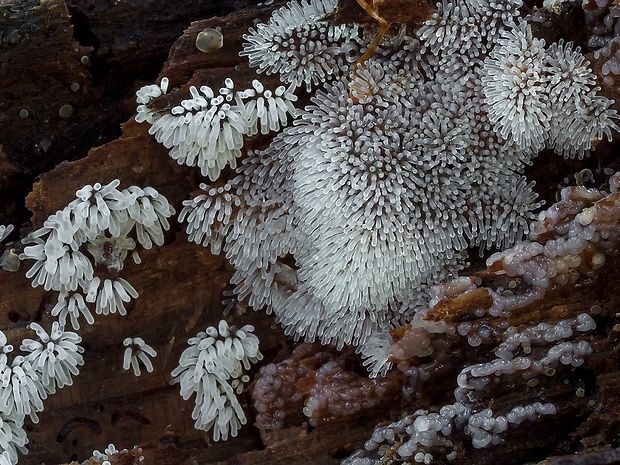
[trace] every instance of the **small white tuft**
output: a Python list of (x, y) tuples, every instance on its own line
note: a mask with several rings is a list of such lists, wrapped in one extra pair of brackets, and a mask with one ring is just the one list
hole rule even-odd
[(567, 158), (583, 158), (592, 148), (595, 141), (603, 138), (612, 139), (612, 130), (619, 131), (617, 112), (611, 108), (613, 101), (596, 94), (601, 89), (596, 86), (596, 79), (580, 49), (569, 42), (560, 41), (544, 49), (545, 41), (533, 38), (530, 26), (524, 21), (520, 21), (510, 29), (502, 31), (497, 47), (487, 56), (482, 69), (482, 81), (485, 98), (484, 103), (490, 119), (501, 136), (529, 157), (536, 155), (543, 147), (548, 147)]
[(141, 375), (140, 362), (142, 363), (148, 372), (153, 372), (153, 365), (149, 357), (157, 357), (157, 352), (140, 337), (134, 338), (127, 338), (123, 341), (123, 345), (126, 346), (123, 359), (123, 369), (126, 370), (133, 369), (135, 376), (139, 377)]
[[(162, 115), (151, 110), (144, 104), (138, 105), (136, 120), (150, 123), (149, 133), (155, 136), (156, 140), (171, 150), (168, 154), (180, 164), (199, 167), (203, 176), (209, 177), (212, 181), (217, 179), (222, 169), (227, 166), (236, 167), (236, 159), (240, 156), (244, 141), (244, 137), (256, 134), (259, 123), (261, 132), (266, 135), (269, 131), (278, 130), (287, 123), (289, 115), (294, 113), (293, 103), (297, 98), (290, 90), (280, 86), (274, 90), (266, 89), (257, 79), (253, 83), (253, 88), (237, 91), (231, 78), (227, 78), (223, 87), (217, 91), (203, 84), (199, 89), (194, 86), (189, 87), (191, 98), (183, 100), (168, 113)], [(137, 102), (141, 103), (143, 93), (149, 93), (150, 85), (138, 91)]]
[(288, 115), (295, 115), (295, 109), (292, 103), (297, 100), (297, 96), (292, 93), (293, 89), (290, 85), (288, 89), (283, 86), (279, 86), (273, 91), (264, 88), (261, 82), (256, 79), (252, 81), (252, 88), (245, 91), (243, 96), (247, 99), (250, 99), (246, 106), (246, 110), (249, 120), (250, 129), (248, 135), (253, 135), (257, 130), (258, 125), (260, 122), (260, 134), (267, 134), (272, 131), (277, 131), (287, 124)]
[(30, 362), (38, 377), (48, 393), (54, 393), (57, 388), (73, 385), (73, 377), (79, 374), (79, 366), (84, 365), (82, 354), (84, 350), (79, 344), (82, 338), (74, 332), (67, 331), (57, 322), (53, 322), (50, 334), (40, 325), (36, 323), (32, 323), (28, 326), (37, 333), (38, 340), (26, 338), (21, 343), (20, 350), (28, 354), (26, 358)]
[(0, 242), (4, 241), (14, 229), (13, 225), (9, 224), (11, 225), (0, 225)]
[(81, 314), (89, 325), (94, 323), (94, 319), (86, 303), (82, 294), (78, 292), (68, 291), (61, 291), (58, 298), (58, 301), (51, 311), (52, 316), (57, 316), (61, 326), (65, 326), (67, 318), (69, 316), (72, 327), (76, 330), (80, 329), (79, 318)]
[(618, 118), (617, 111), (611, 108), (614, 102), (602, 96), (595, 95), (600, 89), (596, 84), (596, 77), (589, 67), (589, 63), (581, 53), (579, 47), (574, 47), (573, 43), (560, 41), (551, 45), (547, 51), (548, 88), (553, 116), (551, 123), (550, 140), (549, 144), (552, 149), (566, 158), (582, 158), (589, 153), (594, 141), (604, 139), (612, 140), (611, 130), (620, 131), (616, 122)]
[(25, 416), (29, 416), (34, 423), (37, 423), (39, 419), (36, 413), (43, 410), (43, 402), (47, 397), (49, 391), (44, 386), (40, 378), (40, 373), (37, 368), (28, 360), (22, 356), (16, 356), (10, 366), (6, 364), (0, 365), (0, 411), (5, 419), (9, 419), (17, 423), (22, 424)]
[(275, 11), (267, 23), (258, 24), (256, 29), (252, 28), (243, 37), (245, 41), (240, 56), (247, 56), (251, 67), (257, 67), (257, 73), (275, 74), (279, 73), (281, 80), (295, 88), (305, 83), (306, 90), (310, 91), (312, 86), (324, 82), (335, 74), (347, 71), (350, 64), (355, 61), (361, 42), (361, 31), (357, 26), (347, 25), (334, 26), (322, 20), (326, 15), (334, 11), (337, 6), (337, 0), (293, 0), (283, 7)]
[[(150, 187), (140, 188), (135, 185), (121, 191), (117, 188), (121, 181), (115, 180), (105, 185), (98, 183), (84, 186), (76, 192), (77, 198), (45, 221), (43, 227), (29, 234), (23, 241), (26, 246), (19, 259), (35, 259), (34, 265), (26, 272), (26, 276), (32, 279), (32, 287), (43, 286), (45, 290), (59, 291), (58, 301), (52, 310), (53, 316), (58, 316), (63, 326), (68, 316), (74, 329), (79, 329), (78, 319), (81, 313), (89, 324), (95, 322), (86, 303), (96, 303), (95, 312), (99, 314), (118, 313), (126, 314), (125, 304), (138, 297), (138, 293), (129, 282), (118, 276), (129, 253), (135, 262), (140, 263), (137, 246), (147, 249), (164, 243), (164, 232), (170, 228), (168, 220), (175, 212), (165, 197)], [(97, 275), (102, 269), (106, 276), (103, 280)]]
[(545, 52), (543, 40), (533, 38), (530, 26), (525, 21), (521, 21), (509, 30), (503, 30), (497, 46), (489, 55), (484, 65), (482, 81), (486, 98), (485, 102), (490, 120), (502, 138), (515, 144), (516, 149), (534, 156), (545, 146), (546, 135), (549, 130), (551, 114), (549, 107), (549, 98), (545, 86), (546, 77), (544, 67)]
[(99, 277), (95, 277), (90, 283), (87, 289), (86, 301), (92, 303), (96, 304), (95, 312), (98, 314), (109, 315), (117, 312), (124, 317), (127, 312), (124, 304), (138, 297), (138, 293), (129, 282), (120, 277), (113, 279), (106, 278), (102, 281)]
[(227, 322), (223, 320), (218, 323), (218, 328), (209, 327), (195, 337), (188, 340), (189, 346), (182, 354), (178, 365), (171, 373), (175, 382), (179, 382), (182, 397), (187, 400), (192, 394), (196, 393), (195, 406), (192, 415), (197, 429), (209, 430), (213, 429), (213, 441), (224, 440), (236, 436), (239, 428), (248, 421), (236, 395), (243, 390), (244, 370), (250, 369), (250, 364), (262, 359), (262, 354), (258, 351), (259, 340), (252, 332), (254, 328), (248, 324), (241, 328), (229, 327)]
[(0, 413), (0, 465), (17, 465), (18, 461), (18, 450), (26, 455), (27, 451), (25, 447), (28, 441), (23, 425), (23, 421), (18, 421), (5, 415), (4, 413)]

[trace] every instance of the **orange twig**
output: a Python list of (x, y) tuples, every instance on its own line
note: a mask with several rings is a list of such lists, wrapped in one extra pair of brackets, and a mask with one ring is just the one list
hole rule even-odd
[(388, 28), (389, 24), (387, 20), (380, 15), (374, 5), (374, 0), (372, 4), (371, 4), (364, 0), (357, 0), (358, 4), (363, 8), (367, 14), (379, 23), (379, 30), (374, 40), (357, 62), (359, 64), (363, 64), (366, 60), (372, 56)]

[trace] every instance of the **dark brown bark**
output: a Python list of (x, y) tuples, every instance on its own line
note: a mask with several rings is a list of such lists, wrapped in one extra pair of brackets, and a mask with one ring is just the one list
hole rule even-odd
[[(147, 132), (148, 127), (130, 120), (118, 129), (134, 110), (133, 93), (142, 83), (155, 81), (159, 70), (184, 92), (194, 83), (220, 86), (225, 76), (233, 76), (241, 85), (250, 83), (255, 73), (238, 58), (243, 33), (256, 19), (265, 20), (276, 5), (241, 9), (252, 2), (223, 2), (163, 1), (116, 2), (52, 0), (40, 3), (26, 0), (0, 6), (0, 224), (25, 224), (31, 211), (33, 228), (39, 228), (47, 216), (66, 205), (82, 185), (121, 179), (121, 186), (151, 186), (163, 193), (177, 210), (199, 183), (193, 170), (179, 166)], [(127, 264), (123, 271), (141, 295), (125, 317), (109, 315), (80, 330), (85, 349), (85, 364), (74, 384), (47, 399), (39, 424), (28, 423), (29, 455), (20, 458), (22, 464), (81, 462), (111, 442), (119, 448), (141, 445), (146, 464), (335, 464), (362, 445), (379, 422), (390, 422), (409, 410), (450, 402), (459, 365), (488, 357), (484, 346), (472, 351), (464, 342), (455, 342), (449, 354), (432, 365), (432, 380), (414, 407), (397, 396), (383, 400), (379, 409), (310, 427), (298, 410), (288, 412), (296, 421), (280, 432), (262, 432), (253, 427), (249, 394), (240, 396), (250, 421), (237, 438), (213, 445), (206, 434), (193, 428), (192, 401), (183, 401), (169, 377), (189, 336), (219, 321), (225, 308), (222, 301), (232, 270), (223, 257), (212, 256), (206, 248), (188, 243), (182, 228), (174, 224), (165, 245), (142, 253), (142, 265)], [(577, 465), (618, 462), (614, 455), (599, 451), (617, 445), (620, 425), (617, 310), (620, 293), (617, 258), (610, 258), (600, 272), (577, 287), (559, 289), (538, 306), (515, 315), (512, 325), (572, 317), (596, 304), (604, 308), (597, 331), (588, 337), (595, 351), (584, 367), (544, 379), (535, 387), (519, 385), (518, 395), (507, 386), (499, 386), (488, 401), (499, 407), (541, 392), (558, 406), (559, 413), (510, 432), (505, 445), (476, 452), (464, 443), (464, 463), (527, 463), (555, 454), (596, 451), (579, 458), (551, 459), (548, 463)], [(56, 296), (33, 287), (24, 275), (30, 263), (24, 263), (17, 273), (0, 272), (0, 326), (14, 345), (31, 333), (24, 327), (31, 321), (47, 321)], [(602, 147), (597, 156), (585, 161), (563, 161), (554, 156), (541, 156), (529, 173), (546, 199), (551, 201), (563, 177), (585, 167), (609, 166), (614, 162), (609, 147)], [(289, 355), (292, 344), (265, 314), (238, 306), (227, 318), (232, 325), (254, 324), (265, 358), (262, 363), (277, 362)], [(154, 372), (137, 378), (121, 369), (124, 337), (140, 335), (158, 351)], [(437, 318), (456, 322), (488, 299), (481, 290), (475, 297), (445, 302), (434, 312)], [(194, 47), (195, 36), (205, 27), (221, 27), (225, 47), (206, 55)], [(363, 23), (373, 23), (349, 0), (341, 11)], [(382, 12), (393, 21), (389, 7), (402, 14), (412, 2), (385, 2)], [(112, 464), (138, 463), (135, 453), (113, 458)], [(71, 105), (73, 113), (67, 118), (58, 115), (62, 105)]]

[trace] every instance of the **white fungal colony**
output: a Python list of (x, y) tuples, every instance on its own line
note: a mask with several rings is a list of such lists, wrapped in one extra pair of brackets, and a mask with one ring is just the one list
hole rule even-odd
[(0, 464), (5, 465), (13, 465), (17, 463), (18, 458), (17, 451), (24, 453), (27, 453), (25, 446), (28, 442), (25, 431), (22, 426), (22, 424), (0, 414)]
[[(251, 66), (256, 67), (258, 73), (278, 74), (283, 83), (291, 84), (296, 88), (304, 84), (307, 91), (333, 77), (356, 61), (356, 53), (362, 43), (362, 32), (357, 25), (344, 25), (334, 26), (325, 21), (321, 21), (326, 15), (334, 11), (338, 4), (337, 0), (303, 0), (300, 2), (292, 1), (284, 8), (276, 10), (268, 22), (257, 24), (256, 29), (250, 28), (239, 56), (247, 56)], [(347, 49), (341, 45), (352, 41), (357, 43)]]
[(13, 225), (9, 225), (5, 226), (6, 225), (0, 225), (0, 242), (1, 242), (9, 236), (9, 234), (14, 230)]
[(611, 129), (618, 129), (613, 120), (617, 117), (614, 111), (608, 109), (610, 101), (597, 95), (596, 78), (579, 48), (562, 41), (552, 44), (545, 50), (545, 40), (533, 39), (530, 27), (523, 20), (512, 29), (503, 31), (496, 47), (485, 61), (482, 80), (485, 94), (485, 105), (491, 121), (500, 135), (518, 150), (534, 156), (545, 146), (566, 157), (582, 157), (588, 153), (594, 141), (606, 137), (611, 140)]
[[(178, 163), (196, 167), (216, 185), (201, 184), (201, 193), (185, 202), (179, 220), (187, 222), (188, 239), (225, 255), (236, 270), (232, 279), (237, 297), (273, 314), (286, 331), (298, 338), (341, 346), (352, 343), (362, 353), (373, 376), (387, 371), (390, 329), (407, 321), (427, 334), (449, 331), (444, 323), (423, 322), (412, 290), (434, 282), (462, 269), (466, 248), (508, 247), (530, 232), (532, 240), (545, 233), (543, 219), (554, 226), (563, 214), (549, 210), (531, 232), (528, 225), (540, 203), (522, 170), (545, 147), (565, 157), (584, 157), (604, 138), (619, 130), (613, 102), (598, 94), (595, 77), (580, 50), (571, 43), (548, 44), (533, 37), (529, 24), (519, 17), (522, 0), (440, 0), (436, 12), (415, 31), (404, 27), (384, 41), (365, 63), (357, 63), (369, 42), (359, 25), (334, 25), (325, 19), (337, 6), (336, 0), (294, 0), (274, 12), (268, 22), (249, 29), (240, 53), (259, 74), (276, 75), (282, 84), (271, 88), (254, 78), (240, 87), (229, 77), (218, 88), (189, 86), (189, 96), (166, 112), (155, 111), (150, 104), (168, 92), (168, 78), (138, 90), (136, 121), (150, 124), (149, 131)], [(94, 314), (127, 313), (126, 305), (139, 294), (120, 274), (128, 254), (139, 264), (137, 249), (162, 245), (174, 210), (157, 190), (133, 186), (119, 191), (117, 181), (84, 186), (75, 199), (27, 237), (21, 258), (36, 261), (26, 274), (35, 286), (60, 293), (51, 314), (59, 318), (48, 331), (35, 322), (30, 325), (38, 339), (23, 339), (19, 354), (8, 360), (13, 348), (0, 331), (0, 465), (15, 464), (27, 441), (23, 426), (26, 415), (36, 422), (46, 396), (71, 383), (83, 361), (79, 335), (64, 329), (67, 321), (78, 330), (81, 318), (92, 325)], [(454, 402), (437, 412), (419, 411), (376, 431), (366, 445), (367, 452), (388, 445), (402, 460), (432, 461), (428, 448), (443, 446), (454, 429), (470, 436), (475, 449), (501, 443), (509, 427), (556, 412), (554, 404), (535, 402), (498, 414), (489, 408), (476, 410), (470, 399), (495, 377), (520, 375), (524, 380), (549, 373), (562, 365), (577, 367), (592, 350), (587, 342), (569, 340), (575, 332), (593, 329), (591, 318), (583, 314), (573, 320), (523, 329), (509, 328), (493, 360), (464, 368), (458, 376)], [(194, 426), (212, 432), (215, 441), (235, 436), (247, 419), (238, 399), (251, 364), (263, 359), (251, 326), (231, 327), (224, 321), (191, 338), (172, 374), (185, 400), (195, 394)], [(531, 242), (493, 256), (489, 263), (501, 261), (507, 274), (521, 275), (532, 292), (518, 296), (495, 296), (491, 316), (500, 316), (541, 296), (551, 280), (566, 284), (589, 239), (580, 238), (585, 230), (595, 234), (594, 212), (582, 211), (571, 224), (565, 239), (544, 244)], [(123, 368), (141, 375), (141, 363), (150, 373), (155, 350), (138, 337), (125, 339)], [(537, 358), (515, 356), (516, 348), (542, 338), (550, 347)], [(260, 133), (272, 142), (259, 151), (244, 150), (245, 140)], [(213, 32), (196, 44), (204, 52), (219, 48), (222, 38)], [(478, 346), (485, 334), (471, 335), (466, 322), (457, 331)], [(236, 170), (233, 179), (217, 182), (224, 167)], [(307, 408), (307, 415), (322, 407), (320, 394)], [(601, 252), (591, 257), (594, 269), (605, 262)], [(310, 94), (303, 109), (294, 105), (304, 93)], [(113, 446), (97, 457), (106, 461), (116, 450)], [(13, 228), (0, 226), (0, 242)], [(456, 281), (454, 287), (467, 289), (475, 284)], [(373, 463), (358, 455), (350, 463)], [(337, 372), (340, 367), (331, 363), (324, 371)]]
[[(37, 412), (43, 411), (43, 401), (58, 388), (71, 385), (83, 361), (80, 335), (64, 329), (68, 319), (75, 330), (80, 328), (79, 318), (83, 317), (89, 325), (95, 322), (88, 304), (94, 304), (95, 314), (128, 313), (124, 305), (138, 297), (138, 293), (129, 282), (118, 275), (129, 252), (136, 263), (140, 263), (137, 246), (147, 249), (164, 243), (164, 231), (169, 229), (168, 218), (175, 213), (166, 198), (150, 187), (143, 189), (133, 186), (121, 191), (117, 189), (121, 181), (115, 180), (106, 185), (97, 184), (85, 186), (76, 192), (77, 198), (45, 221), (43, 227), (29, 234), (23, 241), (27, 245), (19, 258), (36, 260), (26, 274), (34, 286), (43, 286), (46, 291), (58, 291), (58, 300), (50, 313), (59, 319), (52, 322), (49, 332), (40, 324), (32, 323), (28, 326), (36, 333), (37, 339), (24, 338), (19, 347), (23, 355), (17, 355), (9, 362), (7, 354), (14, 350), (0, 331), (0, 431), (0, 465), (13, 465), (17, 463), (16, 449), (26, 453), (24, 445), (28, 442), (22, 427), (26, 416), (37, 422)], [(140, 374), (139, 359), (150, 372), (153, 368), (148, 356), (155, 356), (156, 352), (141, 339), (137, 338), (128, 340), (139, 349), (134, 354), (125, 352), (124, 369), (132, 367), (136, 375)], [(0, 233), (10, 232), (10, 228), (3, 228)]]
[(28, 354), (26, 358), (31, 362), (36, 374), (47, 392), (55, 393), (57, 388), (61, 388), (73, 383), (72, 375), (76, 377), (79, 373), (79, 366), (83, 365), (83, 358), (81, 354), (84, 350), (79, 344), (82, 338), (75, 333), (66, 330), (57, 322), (53, 322), (49, 335), (42, 326), (36, 323), (32, 323), (28, 326), (37, 333), (38, 340), (23, 339), (19, 349)]
[(13, 350), (13, 346), (8, 344), (5, 334), (0, 331), (0, 465), (15, 465), (18, 460), (17, 451), (27, 454), (25, 446), (28, 442), (24, 428), (24, 422), (27, 415), (35, 424), (39, 421), (37, 413), (44, 409), (43, 401), (58, 388), (73, 384), (72, 376), (79, 374), (79, 367), (83, 364), (82, 353), (84, 349), (79, 345), (81, 338), (75, 333), (66, 331), (55, 321), (49, 333), (39, 324), (33, 322), (28, 326), (35, 331), (37, 339), (23, 339), (20, 348), (22, 355), (16, 355), (9, 361), (9, 355)]
[[(77, 198), (66, 207), (49, 217), (41, 228), (29, 234), (23, 241), (27, 245), (19, 258), (37, 261), (25, 275), (32, 280), (33, 287), (42, 286), (47, 290), (59, 291), (58, 301), (52, 311), (53, 316), (58, 316), (62, 326), (69, 318), (74, 329), (80, 329), (78, 318), (82, 315), (90, 325), (94, 320), (87, 304), (93, 302), (96, 314), (120, 313), (126, 315), (125, 304), (138, 297), (138, 293), (129, 282), (118, 275), (130, 251), (135, 262), (140, 262), (134, 233), (139, 245), (145, 249), (150, 249), (154, 244), (163, 245), (164, 231), (169, 229), (168, 218), (175, 213), (166, 198), (150, 187), (143, 189), (133, 186), (121, 191), (117, 189), (121, 181), (115, 180), (106, 185), (97, 184), (86, 186), (76, 192)], [(97, 276), (99, 268), (105, 272), (105, 276)]]
[(196, 428), (207, 431), (213, 429), (213, 441), (226, 440), (230, 436), (235, 437), (240, 427), (248, 421), (236, 395), (242, 392), (244, 383), (250, 380), (244, 373), (250, 366), (263, 358), (259, 350), (259, 339), (251, 332), (255, 329), (251, 325), (246, 325), (239, 329), (229, 325), (225, 320), (221, 320), (216, 328), (212, 326), (188, 340), (189, 347), (182, 353), (179, 364), (171, 373), (180, 384), (181, 395), (186, 400), (196, 393), (195, 407), (192, 413)]
[(170, 149), (170, 156), (180, 164), (199, 167), (203, 176), (215, 181), (224, 167), (228, 165), (234, 168), (244, 142), (244, 136), (251, 136), (257, 134), (259, 123), (261, 133), (266, 134), (272, 130), (278, 130), (287, 123), (288, 115), (295, 111), (292, 103), (298, 98), (282, 85), (273, 90), (266, 89), (257, 79), (252, 82), (252, 88), (236, 92), (232, 78), (226, 79), (225, 86), (217, 92), (207, 86), (196, 87), (191, 86), (189, 90), (192, 98), (181, 101), (180, 105), (173, 107), (170, 114), (159, 114), (150, 110), (146, 105), (168, 91), (169, 80), (163, 77), (160, 86), (154, 85), (147, 86), (137, 91), (137, 109), (136, 122), (146, 121), (151, 124), (149, 131), (161, 144)]
[[(403, 322), (407, 307), (401, 307), (411, 289), (461, 269), (466, 248), (508, 247), (523, 236), (538, 204), (532, 184), (522, 176), (524, 166), (545, 146), (566, 157), (584, 157), (598, 140), (618, 130), (613, 102), (599, 95), (589, 64), (572, 43), (547, 44), (533, 37), (529, 26), (519, 16), (522, 0), (503, 1), (471, 0), (438, 2), (437, 11), (414, 32), (404, 29), (381, 45), (364, 64), (355, 64), (367, 43), (357, 25), (333, 25), (323, 18), (337, 6), (335, 0), (300, 0), (276, 10), (269, 21), (249, 30), (241, 53), (259, 73), (274, 74), (290, 86), (282, 103), (253, 105), (249, 91), (236, 92), (229, 78), (217, 98), (211, 88), (191, 89), (192, 99), (182, 101), (170, 114), (158, 115), (147, 104), (167, 90), (168, 81), (139, 90), (137, 120), (151, 123), (150, 132), (171, 151), (172, 157), (191, 166), (198, 164), (213, 181), (226, 163), (235, 168), (238, 176), (221, 186), (200, 185), (203, 192), (185, 203), (179, 219), (186, 222), (189, 239), (226, 255), (237, 271), (232, 279), (237, 295), (257, 309), (265, 307), (294, 336), (338, 345), (355, 344), (367, 359), (373, 375), (387, 370), (385, 345), (377, 342), (392, 326)], [(264, 132), (281, 130), (266, 149), (248, 153), (237, 168), (235, 159), (243, 153), (243, 136), (257, 132), (241, 127), (253, 117), (260, 121)], [(292, 90), (303, 84), (310, 93), (310, 104), (294, 112)], [(295, 115), (294, 124), (285, 126), (287, 115)]]
[(128, 371), (131, 367), (136, 377), (141, 375), (140, 361), (142, 363), (148, 372), (153, 372), (153, 365), (150, 357), (157, 357), (157, 352), (140, 337), (134, 338), (126, 338), (123, 342), (123, 344), (126, 348), (124, 352), (123, 363), (123, 369)]

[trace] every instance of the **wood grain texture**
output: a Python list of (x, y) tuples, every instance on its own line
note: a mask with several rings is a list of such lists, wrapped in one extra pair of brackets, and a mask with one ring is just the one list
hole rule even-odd
[[(199, 183), (195, 171), (178, 165), (147, 132), (148, 127), (129, 120), (118, 129), (133, 111), (132, 92), (146, 81), (155, 81), (159, 70), (181, 89), (170, 94), (170, 102), (186, 94), (190, 84), (220, 85), (224, 77), (233, 76), (241, 86), (248, 85), (256, 74), (238, 57), (243, 32), (257, 20), (264, 21), (280, 2), (267, 6), (249, 6), (253, 2), (210, 2), (49, 0), (41, 2), (23, 0), (0, 6), (0, 144), (0, 223), (23, 224), (23, 231), (40, 227), (47, 216), (66, 205), (82, 185), (121, 179), (121, 186), (152, 186), (165, 195), (177, 210)], [(174, 223), (164, 246), (141, 252), (142, 264), (127, 263), (121, 274), (141, 293), (126, 315), (98, 316), (95, 325), (82, 328), (85, 364), (73, 385), (48, 398), (38, 424), (27, 423), (30, 455), (20, 457), (21, 464), (82, 462), (111, 442), (119, 448), (141, 446), (145, 464), (288, 464), (335, 464), (365, 442), (376, 423), (387, 423), (416, 408), (442, 405), (451, 400), (455, 376), (461, 365), (489, 358), (488, 347), (471, 348), (463, 341), (449, 341), (449, 351), (427, 362), (430, 381), (413, 405), (397, 396), (382, 401), (379, 409), (310, 427), (298, 410), (286, 413), (292, 420), (281, 432), (260, 431), (254, 427), (249, 395), (245, 391), (240, 398), (250, 421), (235, 439), (213, 444), (207, 434), (193, 429), (192, 402), (183, 401), (169, 377), (189, 337), (220, 320), (226, 307), (222, 303), (233, 271), (224, 259), (195, 244), (188, 244), (182, 228)], [(499, 408), (540, 395), (556, 404), (560, 413), (510, 432), (505, 445), (479, 451), (464, 446), (464, 463), (530, 463), (579, 450), (581, 457), (551, 458), (543, 463), (569, 464), (608, 463), (604, 450), (616, 445), (620, 437), (619, 354), (620, 329), (616, 312), (620, 308), (619, 263), (615, 256), (594, 276), (572, 287), (560, 288), (537, 305), (515, 315), (510, 324), (522, 324), (571, 317), (597, 304), (603, 308), (597, 331), (587, 337), (596, 351), (583, 367), (540, 380), (539, 385), (499, 384), (489, 395), (488, 401)], [(48, 323), (55, 296), (33, 288), (24, 275), (30, 264), (24, 263), (17, 273), (0, 272), (0, 326), (13, 345), (32, 334), (25, 326), (32, 321)], [(265, 358), (262, 363), (281, 361), (289, 355), (293, 344), (274, 324), (273, 318), (240, 305), (226, 317), (232, 325), (254, 324)], [(613, 146), (607, 146), (588, 161), (563, 161), (543, 154), (528, 172), (549, 201), (562, 177), (580, 168), (613, 165)], [(137, 378), (122, 370), (123, 338), (140, 336), (158, 351), (154, 371)], [(441, 304), (434, 316), (450, 322), (460, 321), (487, 298), (480, 294)], [(195, 36), (206, 27), (220, 27), (224, 37), (224, 48), (206, 55), (194, 47)], [(369, 19), (349, 0), (341, 10), (363, 24)], [(131, 453), (112, 458), (112, 465), (138, 463), (138, 455)], [(385, 2), (385, 6), (403, 15), (409, 2)], [(57, 112), (66, 103), (75, 108), (72, 118), (61, 118)], [(268, 140), (251, 140), (248, 146), (263, 146)], [(19, 116), (21, 109), (29, 110), (27, 118)], [(79, 91), (70, 90), (73, 82), (79, 83)], [(100, 464), (99, 460), (89, 459), (86, 464)], [(472, 269), (484, 268), (479, 261)]]

